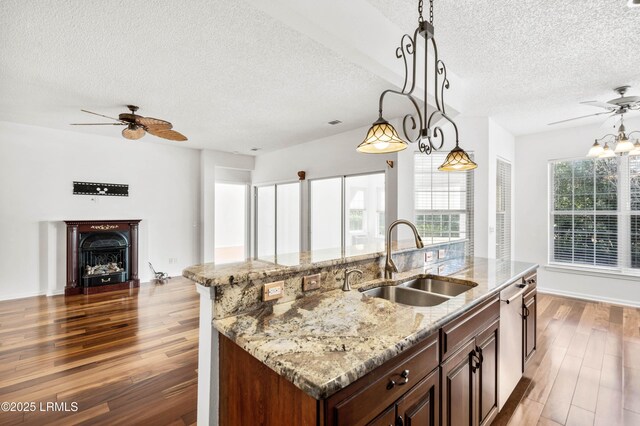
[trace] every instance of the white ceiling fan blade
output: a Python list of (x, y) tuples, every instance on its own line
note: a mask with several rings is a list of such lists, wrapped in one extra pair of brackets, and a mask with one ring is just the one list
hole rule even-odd
[(603, 108), (611, 110), (617, 109), (617, 106), (615, 105), (604, 102), (598, 101), (586, 101), (584, 102), (580, 102), (580, 104), (585, 105)]
[(548, 123), (548, 125), (553, 125), (567, 122), (571, 121), (585, 118), (595, 116), (606, 114), (611, 114), (611, 111), (606, 111), (604, 112), (603, 112), (577, 117), (572, 118), (564, 120)]

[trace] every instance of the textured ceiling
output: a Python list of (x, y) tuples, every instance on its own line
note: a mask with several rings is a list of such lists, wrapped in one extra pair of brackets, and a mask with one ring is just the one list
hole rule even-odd
[[(594, 0), (584, 1), (548, 0), (434, 0), (435, 32), (441, 59), (467, 83), (465, 114), (491, 115), (502, 125), (517, 135), (552, 129), (546, 123), (600, 111), (596, 108), (578, 105), (580, 101), (613, 99), (616, 95), (610, 90), (618, 85), (632, 84), (631, 94), (640, 96), (640, 43), (638, 36), (640, 25), (640, 9), (626, 7), (627, 0)], [(410, 30), (417, 25), (417, 0), (367, 0), (403, 29)], [(568, 123), (561, 126), (575, 126), (602, 119), (597, 118)]]
[[(191, 139), (184, 146), (248, 153), (253, 146), (268, 151), (367, 125), (376, 118), (377, 97), (390, 83), (323, 45), (242, 1), (204, 0), (68, 0), (55, 2), (55, 7), (37, 0), (1, 0), (0, 11), (0, 120), (120, 137), (119, 128), (108, 126), (71, 128), (67, 123), (102, 121), (79, 111), (81, 107), (113, 116), (123, 111), (126, 103), (138, 104), (142, 115), (167, 119)], [(465, 80), (464, 113), (490, 115), (516, 135), (547, 130), (546, 123), (599, 110), (577, 104), (580, 100), (610, 100), (612, 86), (634, 84), (633, 94), (640, 94), (640, 58), (637, 35), (640, 24), (640, 9), (627, 9), (625, 0), (591, 0), (583, 3), (554, 0), (436, 0), (436, 32), (441, 54), (449, 69)], [(415, 0), (366, 0), (402, 29), (412, 30), (416, 22)], [(400, 116), (400, 103), (385, 108), (386, 117)], [(333, 127), (325, 123), (337, 118), (344, 123)], [(142, 142), (162, 140), (147, 135)], [(360, 11), (353, 6), (354, 20)]]
[[(140, 106), (140, 114), (169, 120), (191, 140), (182, 146), (202, 147), (247, 153), (252, 146), (267, 150), (303, 142), (369, 124), (377, 118), (377, 97), (388, 83), (355, 65), (320, 44), (250, 7), (244, 1), (76, 0), (57, 1), (54, 6), (35, 0), (3, 0), (0, 4), (0, 120), (16, 122), (119, 137), (119, 126), (71, 127), (67, 124), (74, 122), (99, 122), (104, 120), (80, 112), (80, 107), (115, 117), (129, 102)], [(331, 126), (326, 123), (335, 119), (343, 120), (343, 125)], [(161, 141), (151, 135), (141, 141)]]

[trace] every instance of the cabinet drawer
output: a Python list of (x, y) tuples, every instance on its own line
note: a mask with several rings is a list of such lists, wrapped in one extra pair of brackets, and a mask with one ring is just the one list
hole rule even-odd
[[(365, 425), (397, 400), (412, 387), (438, 366), (438, 337), (436, 333), (424, 342), (391, 360), (381, 366), (338, 393), (329, 398), (327, 406), (327, 425), (347, 425), (352, 426)], [(405, 371), (409, 373), (403, 375)]]
[(496, 296), (474, 308), (469, 312), (443, 326), (440, 330), (441, 362), (446, 359), (470, 338), (474, 336), (484, 325), (499, 317), (499, 296)]

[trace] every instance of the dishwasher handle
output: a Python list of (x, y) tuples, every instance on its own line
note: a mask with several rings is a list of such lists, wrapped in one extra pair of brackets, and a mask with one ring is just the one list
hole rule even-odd
[(502, 299), (499, 301), (507, 303), (508, 304), (512, 303), (524, 294), (525, 291), (527, 290), (528, 284), (524, 284), (522, 287), (522, 289), (508, 299)]

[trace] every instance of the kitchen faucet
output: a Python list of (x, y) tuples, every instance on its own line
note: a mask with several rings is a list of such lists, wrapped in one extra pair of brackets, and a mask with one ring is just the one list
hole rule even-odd
[(350, 270), (346, 269), (345, 272), (344, 276), (344, 280), (342, 290), (345, 291), (349, 291), (351, 290), (351, 286), (349, 280), (350, 276), (354, 273), (356, 273), (361, 276), (363, 276), (363, 274), (362, 270), (358, 269), (352, 269)]
[(395, 221), (390, 224), (387, 230), (386, 241), (386, 252), (385, 273), (384, 275), (385, 279), (391, 279), (393, 276), (393, 272), (399, 272), (395, 264), (392, 259), (391, 250), (391, 234), (394, 227), (400, 224), (404, 224), (409, 226), (412, 230), (414, 234), (416, 246), (418, 248), (424, 248), (424, 245), (415, 225), (407, 220), (401, 219)]

